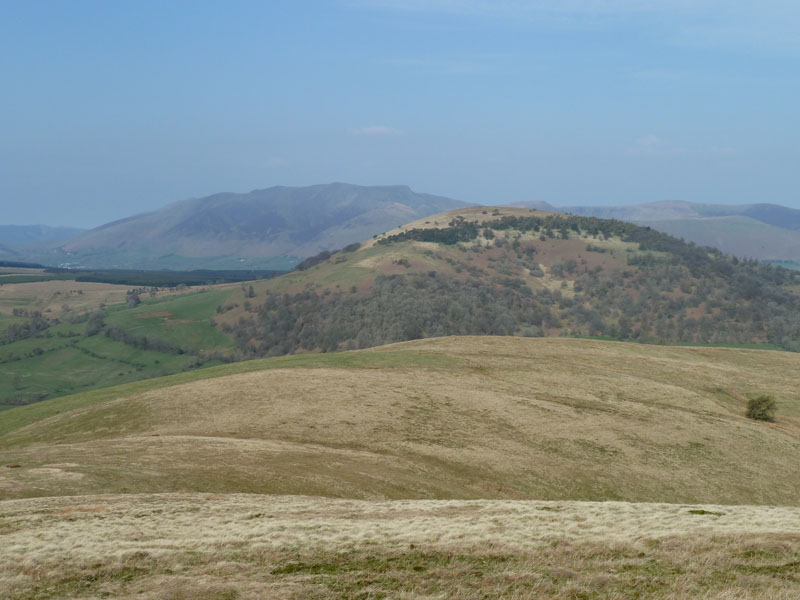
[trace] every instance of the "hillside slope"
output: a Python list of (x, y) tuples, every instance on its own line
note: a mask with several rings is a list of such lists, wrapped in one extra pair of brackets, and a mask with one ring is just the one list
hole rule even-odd
[(252, 298), (235, 292), (214, 319), (218, 328), (234, 337), (244, 355), (255, 356), (360, 348), (417, 338), (450, 335), (596, 336), (664, 343), (765, 344), (791, 350), (800, 349), (800, 277), (791, 271), (727, 256), (713, 249), (694, 246), (647, 228), (619, 221), (505, 207), (470, 207), (423, 219), (332, 255), (327, 252), (303, 262), (295, 273), (254, 284)]
[(94, 267), (143, 268), (285, 268), (293, 266), (303, 257), (365, 239), (417, 218), (458, 207), (465, 203), (447, 198), (414, 192), (405, 186), (359, 186), (341, 183), (305, 187), (274, 187), (243, 194), (225, 193), (176, 203), (154, 212), (134, 216), (104, 225), (83, 234), (42, 259), (49, 264), (68, 263)]
[[(17, 466), (0, 469), (0, 495), (4, 498), (101, 493), (194, 491), (304, 494), (359, 498), (520, 498), (797, 505), (800, 480), (800, 398), (796, 384), (800, 356), (792, 353), (712, 348), (672, 348), (587, 340), (468, 337), (425, 340), (348, 353), (287, 357), (234, 364), (41, 403), (4, 412), (0, 428), (0, 464)], [(743, 416), (747, 395), (772, 393), (778, 401), (778, 418), (775, 424), (750, 421)]]

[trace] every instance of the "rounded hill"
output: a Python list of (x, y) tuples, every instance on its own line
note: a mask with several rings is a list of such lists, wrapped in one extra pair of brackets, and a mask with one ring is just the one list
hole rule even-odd
[[(4, 498), (102, 493), (198, 491), (300, 494), (361, 498), (511, 498), (796, 505), (800, 476), (800, 399), (795, 382), (800, 358), (792, 353), (736, 349), (661, 347), (589, 340), (453, 337), (396, 344), (365, 351), (286, 357), (233, 364), (45, 402), (6, 412), (0, 433), (0, 493)], [(749, 395), (771, 393), (779, 403), (776, 423), (755, 422), (744, 417)]]
[(580, 336), (657, 343), (735, 344), (800, 350), (800, 274), (754, 261), (739, 260), (712, 248), (696, 246), (651, 229), (624, 222), (520, 208), (470, 207), (424, 218), (336, 252), (324, 252), (301, 263), (293, 274), (254, 284), (251, 292), (233, 293), (215, 318), (215, 325), (235, 339), (242, 355), (251, 357), (360, 348), (419, 338), (458, 335)]

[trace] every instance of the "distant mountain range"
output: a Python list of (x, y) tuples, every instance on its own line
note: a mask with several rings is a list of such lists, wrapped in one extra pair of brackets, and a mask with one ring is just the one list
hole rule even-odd
[(28, 225), (24, 226), (12, 225), (0, 225), (0, 244), (5, 246), (10, 245), (16, 245), (37, 244), (45, 242), (59, 242), (67, 240), (76, 236), (84, 232), (84, 229), (67, 227), (51, 227), (43, 225)]
[[(242, 194), (224, 193), (178, 202), (156, 211), (133, 216), (90, 230), (40, 226), (0, 226), (0, 260), (26, 260), (52, 265), (98, 268), (165, 269), (290, 269), (307, 257), (372, 237), (407, 222), (469, 205), (454, 199), (415, 192), (406, 186), (362, 186), (340, 183), (301, 187), (274, 187)], [(800, 210), (772, 204), (722, 205), (669, 201), (624, 206), (554, 206), (544, 202), (521, 202), (510, 205), (634, 222), (700, 245), (713, 246), (736, 256), (778, 262), (800, 269)]]
[[(224, 193), (175, 203), (157, 211), (136, 215), (81, 233), (63, 244), (40, 253), (28, 253), (25, 257), (48, 264), (106, 268), (160, 269), (165, 268), (291, 268), (305, 257), (360, 241), (416, 219), (467, 205), (449, 198), (413, 192), (408, 186), (361, 186), (339, 183), (305, 187), (274, 187), (242, 194)], [(5, 255), (0, 247), (0, 259)]]
[(512, 204), (516, 206), (552, 210), (586, 216), (623, 220), (646, 226), (701, 245), (708, 245), (737, 256), (764, 260), (800, 263), (800, 210), (772, 204), (724, 205), (694, 203), (678, 201), (664, 201), (626, 206), (553, 206), (545, 202), (524, 202)]

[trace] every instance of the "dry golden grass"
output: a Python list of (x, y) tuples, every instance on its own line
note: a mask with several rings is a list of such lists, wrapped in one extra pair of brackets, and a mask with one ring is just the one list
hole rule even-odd
[(3, 277), (7, 275), (22, 274), (40, 274), (45, 272), (45, 269), (41, 268), (30, 268), (8, 267), (0, 267), (0, 277)]
[[(28, 310), (36, 310), (44, 313), (61, 314), (66, 306), (71, 310), (86, 310), (95, 309), (101, 304), (112, 304), (124, 302), (130, 286), (126, 286), (100, 283), (78, 282), (70, 280), (54, 280), (41, 282), (17, 283), (0, 286), (0, 312), (10, 314), (13, 308), (20, 306)], [(26, 299), (24, 304), (17, 303), (17, 299)]]
[[(94, 310), (103, 305), (119, 304), (125, 302), (128, 291), (136, 286), (88, 282), (78, 282), (71, 280), (54, 280), (50, 281), (7, 284), (0, 286), (0, 313), (11, 314), (14, 308), (20, 307), (30, 311), (39, 311), (50, 316), (58, 316), (65, 312), (65, 308), (70, 311), (81, 311)], [(156, 297), (170, 296), (209, 289), (228, 288), (235, 289), (231, 283), (214, 286), (200, 286), (178, 290), (162, 290), (156, 293)]]
[[(358, 498), (508, 498), (798, 505), (800, 484), (800, 401), (796, 376), (800, 362), (797, 354), (751, 350), (661, 347), (583, 340), (472, 337), (425, 340), (329, 357), (307, 358), (306, 368), (279, 368), (198, 381), (109, 400), (51, 417), (0, 436), (0, 464), (19, 464), (13, 469), (0, 467), (0, 495), (5, 498), (92, 493), (201, 491), (303, 494)], [(772, 393), (778, 401), (778, 420), (773, 424), (754, 422), (743, 417), (747, 395)], [(415, 367), (375, 362), (353, 367), (348, 358), (400, 350), (406, 353), (385, 354), (389, 361), (417, 359)]]
[(279, 496), (178, 494), (168, 495), (93, 496), (0, 502), (0, 587), (8, 598), (243, 598), (646, 598), (789, 599), (800, 595), (800, 509), (738, 506), (516, 501), (362, 501)]

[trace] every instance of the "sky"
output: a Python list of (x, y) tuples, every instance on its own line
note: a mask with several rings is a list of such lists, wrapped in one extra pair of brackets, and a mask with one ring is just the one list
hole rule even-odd
[(41, 224), (91, 227), (178, 201), (224, 191), (243, 192), (279, 185), (299, 186), (340, 181), (365, 185), (406, 184), (416, 190), (483, 204), (541, 200), (557, 205), (608, 205), (670, 200), (735, 204), (769, 202), (800, 208), (800, 120), (797, 115), (800, 89), (800, 5), (794, 0), (477, 0), (179, 1), (0, 0), (0, 224)]

